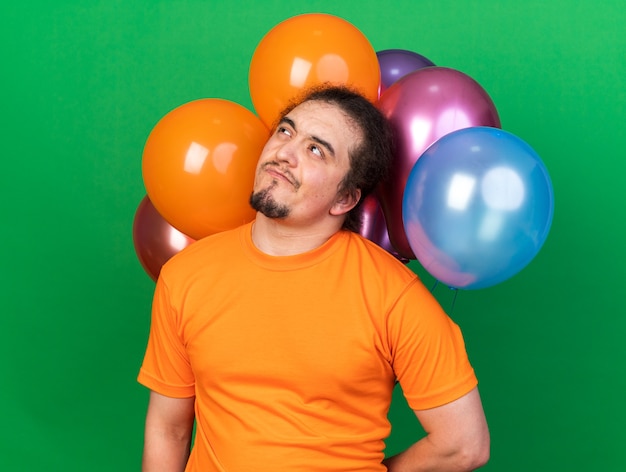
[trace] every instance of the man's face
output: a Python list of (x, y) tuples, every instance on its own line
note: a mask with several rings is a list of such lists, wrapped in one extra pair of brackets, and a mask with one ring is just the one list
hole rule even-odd
[(345, 195), (339, 194), (339, 186), (350, 168), (349, 152), (359, 145), (361, 136), (352, 123), (337, 106), (319, 101), (307, 101), (295, 108), (285, 116), (263, 149), (257, 167), (251, 203), (254, 208), (270, 218), (280, 218), (286, 221), (308, 224), (312, 224), (336, 214), (342, 214)]

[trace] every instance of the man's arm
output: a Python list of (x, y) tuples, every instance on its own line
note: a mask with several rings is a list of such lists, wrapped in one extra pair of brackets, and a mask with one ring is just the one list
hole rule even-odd
[(427, 434), (428, 435), (401, 453), (386, 459), (382, 462), (387, 466), (389, 472), (410, 472), (433, 471), (461, 472), (474, 470), (482, 466), (488, 461), (490, 452), (490, 436), (478, 390), (476, 387), (466, 395), (448, 404), (428, 410), (414, 411)]
[(146, 419), (142, 468), (142, 472), (180, 472), (184, 471), (189, 455), (194, 421), (194, 397), (188, 398), (170, 398), (151, 391)]

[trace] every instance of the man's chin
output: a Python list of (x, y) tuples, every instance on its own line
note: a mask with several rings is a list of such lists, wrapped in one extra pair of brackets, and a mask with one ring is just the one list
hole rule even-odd
[(249, 202), (252, 208), (269, 218), (276, 219), (284, 219), (289, 215), (290, 211), (288, 207), (275, 201), (270, 192), (272, 186), (268, 188), (260, 191), (252, 192)]

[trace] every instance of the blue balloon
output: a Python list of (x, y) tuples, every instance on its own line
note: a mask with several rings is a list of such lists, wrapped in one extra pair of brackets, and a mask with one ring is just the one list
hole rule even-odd
[(404, 192), (402, 214), (407, 239), (417, 259), (432, 276), (452, 288), (477, 289), (493, 286), (515, 275), (535, 257), (547, 237), (553, 219), (554, 201), (551, 179), (543, 162), (531, 147), (521, 139), (503, 130), (489, 127), (470, 127), (446, 134), (430, 146), (418, 159), (410, 172)]

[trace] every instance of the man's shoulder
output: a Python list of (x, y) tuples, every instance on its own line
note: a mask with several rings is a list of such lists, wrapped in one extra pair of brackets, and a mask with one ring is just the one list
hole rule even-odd
[(397, 274), (400, 278), (413, 279), (417, 276), (406, 264), (386, 249), (372, 241), (357, 233), (350, 233), (350, 245), (355, 253), (359, 254), (358, 259), (362, 265), (371, 266), (372, 269), (383, 275)]
[(195, 266), (203, 266), (212, 263), (217, 263), (222, 260), (227, 260), (237, 250), (240, 245), (240, 237), (243, 227), (239, 227), (212, 234), (194, 242), (169, 259), (164, 266), (171, 270), (177, 271), (184, 267), (192, 268)]

